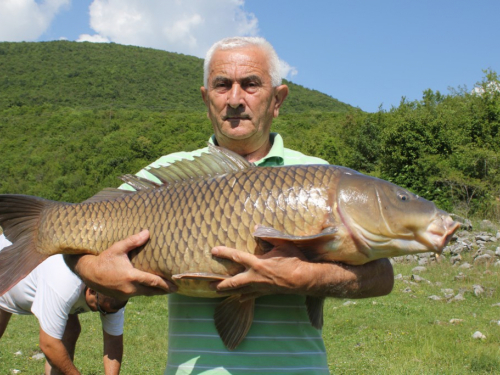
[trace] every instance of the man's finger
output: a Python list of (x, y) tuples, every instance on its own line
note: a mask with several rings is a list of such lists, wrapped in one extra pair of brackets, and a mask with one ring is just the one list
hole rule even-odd
[(218, 246), (213, 248), (211, 252), (214, 256), (231, 260), (244, 266), (249, 267), (253, 264), (256, 259), (254, 255), (232, 248), (224, 246)]
[(136, 277), (140, 286), (147, 289), (152, 289), (149, 295), (163, 294), (168, 293), (174, 293), (179, 289), (174, 283), (159, 276), (144, 271), (136, 270), (137, 274)]
[(130, 251), (146, 243), (149, 238), (149, 231), (146, 229), (138, 233), (128, 237), (125, 239), (116, 243), (115, 244), (116, 247), (124, 251)]

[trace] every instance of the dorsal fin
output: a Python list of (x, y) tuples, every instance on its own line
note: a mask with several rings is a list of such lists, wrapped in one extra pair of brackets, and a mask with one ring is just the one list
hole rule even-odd
[[(167, 185), (173, 185), (192, 182), (215, 177), (216, 176), (248, 169), (255, 166), (239, 155), (226, 149), (209, 144), (208, 151), (203, 153), (199, 156), (194, 156), (193, 160), (187, 159), (182, 159), (166, 166), (162, 166), (157, 168), (152, 167), (147, 171), (162, 181), (162, 185), (159, 185), (151, 183), (151, 186), (144, 186), (141, 190), (151, 189)], [(127, 175), (127, 180), (122, 179), (136, 188), (136, 185), (142, 185), (141, 180), (145, 180), (139, 177)]]
[[(112, 188), (106, 188), (99, 192), (95, 195), (82, 202), (83, 203), (95, 203), (114, 199), (135, 193), (135, 191), (130, 191)], [(144, 190), (146, 189), (141, 189)]]

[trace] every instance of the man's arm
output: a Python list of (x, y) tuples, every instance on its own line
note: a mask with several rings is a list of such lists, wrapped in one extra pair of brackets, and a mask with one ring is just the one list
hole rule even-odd
[(57, 374), (57, 371), (62, 374), (69, 375), (79, 375), (80, 373), (73, 363), (67, 350), (62, 341), (51, 336), (45, 332), (40, 327), (40, 347), (52, 369), (51, 374)]
[(339, 263), (314, 263), (307, 261), (299, 249), (291, 244), (284, 244), (276, 247), (265, 255), (257, 256), (227, 247), (217, 247), (212, 250), (212, 254), (218, 257), (230, 259), (245, 266), (246, 271), (212, 285), (218, 291), (229, 292), (233, 294), (242, 294), (242, 299), (254, 298), (269, 294), (299, 294), (319, 297), (358, 298), (376, 297), (388, 294), (392, 291), (394, 279), (392, 266), (388, 259), (380, 259), (361, 266), (351, 266)]
[(111, 335), (107, 333), (103, 329), (103, 358), (105, 374), (108, 375), (117, 375), (120, 371), (123, 353), (123, 335), (115, 336)]
[(141, 271), (133, 267), (128, 257), (128, 253), (132, 250), (146, 243), (149, 238), (149, 232), (146, 230), (143, 231), (116, 243), (108, 249), (97, 256), (93, 255), (66, 255), (65, 260), (69, 268), (78, 275), (79, 275), (87, 286), (106, 295), (120, 299), (127, 299), (133, 296), (144, 295), (150, 296), (175, 292), (177, 289), (175, 285), (159, 276), (146, 272)]

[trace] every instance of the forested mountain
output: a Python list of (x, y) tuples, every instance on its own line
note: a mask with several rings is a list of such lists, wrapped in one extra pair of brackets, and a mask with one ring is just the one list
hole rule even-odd
[[(199, 91), (202, 81), (202, 60), (194, 57), (139, 47), (59, 41), (39, 43), (0, 43), (0, 193), (22, 193), (71, 202), (82, 201), (106, 187), (119, 186), (118, 176), (135, 172), (164, 154), (203, 147), (212, 132)], [(465, 216), (478, 215), (484, 218), (500, 219), (500, 95), (498, 74), (486, 70), (481, 92), (471, 93), (463, 88), (446, 95), (427, 89), (420, 100), (409, 102), (403, 99), (398, 107), (373, 113), (365, 113), (326, 95), (288, 82), (290, 95), (272, 128), (282, 134), (288, 147), (397, 183), (426, 198), (434, 200), (440, 207)]]
[[(157, 110), (165, 110), (178, 109), (192, 111), (205, 111), (199, 89), (203, 82), (203, 60), (196, 57), (146, 48), (113, 44), (80, 43), (65, 41), (35, 43), (0, 43), (0, 108), (49, 104), (57, 106), (97, 108), (131, 108)], [(283, 108), (283, 112), (299, 112), (310, 109), (318, 109), (324, 111), (346, 112), (352, 107), (317, 91), (307, 89), (301, 86), (286, 82), (291, 88), (288, 100)]]

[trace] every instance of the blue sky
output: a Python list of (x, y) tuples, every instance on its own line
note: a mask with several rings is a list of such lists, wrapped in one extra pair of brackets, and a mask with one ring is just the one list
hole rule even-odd
[(223, 37), (237, 35), (257, 35), (265, 37), (273, 44), (287, 68), (289, 79), (308, 88), (314, 89), (369, 112), (377, 111), (380, 105), (385, 110), (398, 105), (403, 96), (410, 100), (421, 99), (423, 91), (429, 88), (447, 94), (450, 88), (467, 87), (470, 91), (484, 76), (483, 69), (491, 69), (500, 74), (500, 0), (421, 0), (417, 1), (393, 0), (379, 1), (333, 0), (72, 0), (0, 0), (0, 41), (40, 41), (64, 39), (72, 40), (105, 41), (144, 46), (203, 57), (210, 44)]

